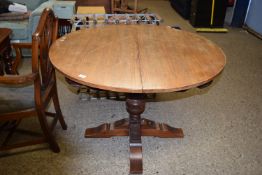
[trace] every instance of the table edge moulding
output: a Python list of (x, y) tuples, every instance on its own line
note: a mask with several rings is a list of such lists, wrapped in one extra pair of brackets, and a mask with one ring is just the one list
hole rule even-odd
[[(139, 25), (120, 25), (112, 26), (108, 25), (98, 29), (94, 28), (73, 32), (68, 35), (57, 40), (52, 46), (50, 50), (50, 54), (51, 60), (55, 67), (65, 75), (75, 81), (82, 84), (96, 88), (120, 92), (133, 93), (157, 93), (178, 91), (196, 87), (206, 83), (215, 78), (223, 69), (226, 62), (224, 53), (217, 45), (201, 36), (189, 32), (178, 30), (163, 26)], [(142, 41), (142, 32), (150, 29), (160, 36), (154, 36), (147, 31), (146, 41)], [(113, 66), (114, 72), (118, 76), (106, 79), (108, 75), (107, 71)], [(115, 64), (109, 65), (107, 57), (116, 61)], [(130, 54), (130, 51), (137, 53), (145, 50), (136, 58), (135, 54)], [(151, 69), (158, 64), (158, 68), (162, 68), (161, 71)], [(120, 70), (125, 71), (126, 75), (121, 75), (117, 74)], [(175, 65), (178, 60), (183, 61), (183, 65)], [(178, 44), (183, 36), (185, 44)], [(64, 50), (60, 52), (54, 51), (54, 47)], [(101, 72), (96, 71), (96, 76), (90, 74), (96, 69)], [(150, 73), (159, 77), (154, 77), (149, 80)], [(127, 36), (134, 31), (138, 36), (133, 35)], [(86, 45), (85, 49), (79, 49), (81, 45)], [(122, 35), (126, 35), (124, 39), (118, 39)], [(127, 68), (131, 63), (136, 66)], [(178, 70), (183, 75), (176, 75)], [(181, 70), (185, 67), (189, 67), (191, 69)], [(168, 37), (163, 38), (166, 32)], [(140, 72), (141, 66), (143, 66), (143, 71)], [(118, 53), (120, 47), (123, 51)], [(199, 45), (193, 42), (201, 42)], [(177, 49), (181, 49), (181, 52), (177, 52)], [(92, 64), (84, 64), (92, 61)], [(155, 43), (148, 43), (149, 40)], [(150, 54), (150, 56), (145, 56), (145, 54)], [(72, 61), (77, 58), (77, 62)], [(154, 51), (150, 50), (153, 46)], [(64, 59), (56, 59), (62, 57)], [(185, 59), (192, 59), (188, 61)], [(162, 45), (160, 42), (164, 42)], [(69, 50), (75, 50), (74, 52)]]

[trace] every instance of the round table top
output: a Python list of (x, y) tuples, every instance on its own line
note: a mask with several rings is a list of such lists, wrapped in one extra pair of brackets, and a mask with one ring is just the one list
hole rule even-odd
[(52, 64), (67, 77), (77, 82), (91, 87), (119, 92), (136, 93), (150, 93), (171, 92), (192, 88), (206, 83), (213, 79), (222, 71), (226, 61), (224, 53), (217, 45), (201, 36), (181, 30), (173, 29), (166, 26), (140, 25), (110, 25), (102, 27), (80, 30), (69, 34), (57, 40), (50, 48), (49, 54)]

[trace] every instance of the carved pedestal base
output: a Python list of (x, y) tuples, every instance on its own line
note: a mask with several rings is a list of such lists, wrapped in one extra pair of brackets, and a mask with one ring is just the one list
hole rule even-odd
[(182, 129), (178, 128), (175, 128), (163, 123), (157, 123), (153, 121), (143, 118), (141, 120), (140, 116), (145, 110), (145, 99), (143, 94), (129, 94), (126, 103), (126, 108), (129, 115), (129, 119), (122, 119), (115, 122), (111, 124), (106, 123), (94, 128), (90, 128), (86, 129), (85, 136), (87, 138), (107, 138), (115, 136), (129, 136), (130, 150), (130, 174), (140, 174), (143, 172), (142, 163), (142, 147), (141, 136), (152, 136), (164, 138), (183, 138), (184, 136)]
[[(108, 138), (116, 136), (129, 136), (129, 120), (130, 119), (126, 118), (113, 122), (115, 123), (105, 123), (99, 126), (92, 128), (90, 128), (86, 129), (85, 136), (87, 138)], [(141, 136), (151, 136), (163, 138), (183, 138), (184, 136), (183, 132), (181, 128), (176, 128), (172, 127), (167, 124), (163, 123), (158, 123), (154, 121), (146, 119), (147, 118), (141, 118)]]

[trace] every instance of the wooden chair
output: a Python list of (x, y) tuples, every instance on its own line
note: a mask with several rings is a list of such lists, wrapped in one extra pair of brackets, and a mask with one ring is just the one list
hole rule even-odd
[[(63, 129), (67, 129), (60, 107), (57, 92), (57, 88), (55, 74), (55, 70), (50, 61), (48, 55), (49, 48), (53, 41), (57, 39), (58, 21), (51, 9), (45, 9), (42, 14), (37, 28), (32, 37), (32, 43), (25, 44), (21, 43), (14, 44), (13, 46), (16, 50), (16, 59), (13, 65), (14, 72), (21, 59), (21, 48), (32, 48), (32, 73), (25, 75), (16, 75), (0, 76), (0, 122), (12, 122), (9, 133), (0, 147), (0, 151), (47, 142), (53, 152), (60, 153), (60, 149), (52, 133), (53, 130), (56, 125), (57, 121), (59, 121)], [(9, 144), (8, 143), (15, 130), (22, 119), (33, 116), (38, 118), (42, 131), (41, 138), (33, 140)], [(54, 109), (55, 112), (49, 112), (47, 108), (51, 101), (53, 101)], [(48, 116), (52, 118), (52, 123), (48, 120)], [(5, 128), (3, 124), (2, 129)]]

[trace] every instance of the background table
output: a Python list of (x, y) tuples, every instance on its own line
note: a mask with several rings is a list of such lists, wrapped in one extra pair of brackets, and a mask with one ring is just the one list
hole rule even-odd
[(2, 61), (0, 57), (0, 75), (3, 75), (4, 73), (3, 67), (4, 68), (5, 66), (5, 71), (7, 74), (11, 74), (12, 72), (12, 60), (10, 54), (11, 54), (11, 50), (10, 39), (9, 37), (12, 31), (10, 29), (4, 28), (0, 28), (0, 55), (1, 55), (3, 59)]
[(182, 129), (174, 128), (166, 124), (160, 124), (147, 119), (141, 119), (140, 116), (145, 110), (145, 93), (158, 93), (178, 91), (200, 86), (212, 80), (222, 71), (225, 64), (225, 56), (222, 50), (210, 41), (198, 35), (164, 26), (138, 25), (113, 25), (100, 28), (95, 28), (77, 31), (58, 39), (52, 46), (49, 53), (53, 65), (67, 77), (79, 83), (96, 88), (113, 91), (129, 93), (126, 102), (126, 108), (129, 115), (129, 119), (123, 119), (112, 124), (104, 124), (95, 128), (90, 128), (86, 130), (85, 137), (100, 137), (125, 136), (129, 135), (130, 141), (130, 173), (142, 173), (142, 151), (141, 136), (151, 136), (180, 138), (184, 137)]

